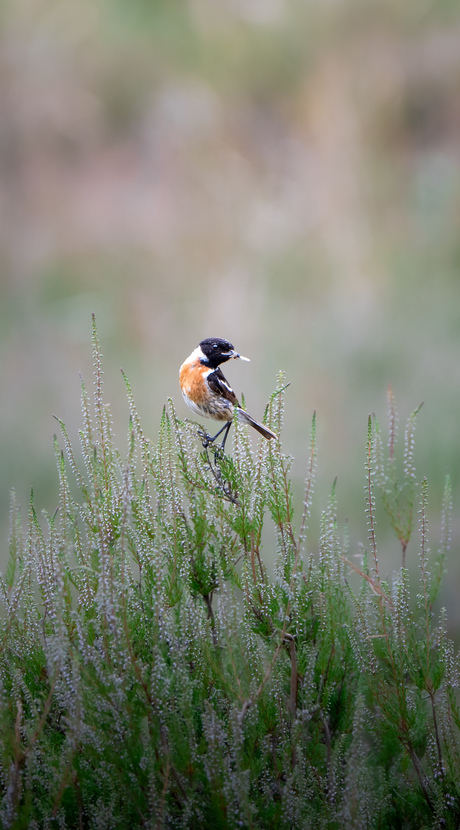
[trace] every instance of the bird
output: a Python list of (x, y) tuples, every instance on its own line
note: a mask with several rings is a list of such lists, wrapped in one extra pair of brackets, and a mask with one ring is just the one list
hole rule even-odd
[(187, 405), (195, 414), (203, 417), (225, 422), (223, 427), (212, 437), (203, 434), (205, 448), (223, 433), (223, 438), (219, 449), (223, 452), (230, 427), (235, 416), (244, 423), (248, 424), (268, 440), (278, 438), (273, 431), (250, 416), (241, 406), (235, 394), (220, 368), (220, 365), (232, 359), (250, 360), (237, 352), (229, 341), (221, 338), (211, 337), (202, 340), (180, 367), (179, 378), (182, 395)]

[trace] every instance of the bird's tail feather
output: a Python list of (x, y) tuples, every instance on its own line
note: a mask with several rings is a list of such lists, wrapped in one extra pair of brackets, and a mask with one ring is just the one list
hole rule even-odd
[(264, 425), (258, 422), (254, 419), (246, 412), (242, 408), (237, 408), (237, 415), (240, 420), (250, 425), (251, 426), (267, 439), (277, 438), (276, 434)]

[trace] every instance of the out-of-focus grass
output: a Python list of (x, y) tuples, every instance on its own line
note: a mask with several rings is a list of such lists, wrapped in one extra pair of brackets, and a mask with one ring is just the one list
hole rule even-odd
[[(455, 501), (460, 477), (459, 406), (460, 293), (458, 228), (460, 208), (460, 17), (456, 3), (285, 2), (281, 0), (130, 2), (12, 2), (3, 3), (0, 20), (0, 235), (1, 529), (6, 539), (8, 490), (15, 485), (23, 505), (33, 483), (38, 505), (54, 506), (56, 495), (51, 447), (54, 411), (75, 431), (79, 425), (78, 371), (90, 379), (89, 342), (91, 311), (97, 314), (117, 432), (126, 430), (127, 410), (118, 370), (121, 364), (130, 376), (144, 422), (155, 434), (166, 395), (177, 395), (177, 366), (202, 337), (215, 333), (230, 338), (253, 363), (228, 370), (237, 392), (245, 391), (249, 411), (260, 415), (277, 370), (284, 367), (292, 384), (287, 397), (286, 430), (300, 480), (312, 410), (318, 410), (319, 456), (318, 511), (337, 473), (340, 510), (350, 516), (352, 544), (366, 538), (362, 504), (362, 468), (368, 411), (385, 411), (387, 384), (392, 383), (403, 420), (423, 398), (426, 402), (417, 427), (417, 467), (428, 476), (435, 534), (446, 467), (452, 474)], [(460, 527), (454, 527), (454, 544), (458, 549)]]

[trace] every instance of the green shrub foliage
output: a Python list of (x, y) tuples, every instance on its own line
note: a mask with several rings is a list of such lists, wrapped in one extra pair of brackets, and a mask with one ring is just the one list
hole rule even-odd
[[(78, 459), (62, 421), (55, 447), (59, 479), (59, 503), (54, 515), (38, 518), (32, 495), (26, 533), (12, 499), (9, 565), (1, 580), (0, 687), (0, 819), (2, 828), (363, 828), (456, 828), (460, 826), (459, 659), (446, 633), (445, 611), (433, 612), (450, 538), (451, 494), (446, 482), (442, 539), (436, 556), (428, 551), (427, 483), (417, 483), (413, 459), (414, 413), (408, 421), (399, 480), (395, 406), (390, 395), (390, 435), (386, 446), (376, 419), (369, 419), (366, 453), (366, 503), (369, 532), (368, 549), (357, 559), (338, 527), (335, 485), (322, 516), (319, 540), (311, 540), (308, 528), (316, 464), (315, 421), (304, 449), (306, 474), (304, 508), (294, 521), (289, 457), (283, 454), (281, 441), (254, 440), (238, 422), (233, 427), (233, 450), (227, 455), (201, 445), (196, 424), (178, 419), (171, 400), (163, 410), (156, 444), (146, 438), (126, 379), (130, 416), (127, 458), (115, 448), (109, 409), (103, 399), (101, 357), (94, 323), (95, 390), (92, 400), (82, 384), (83, 425)], [(419, 548), (420, 574), (415, 593), (403, 566), (388, 585), (379, 572), (376, 509), (387, 510), (404, 558), (410, 537)], [(270, 427), (281, 434), (285, 380), (281, 374), (264, 416)], [(275, 566), (267, 569), (263, 547), (276, 547)]]

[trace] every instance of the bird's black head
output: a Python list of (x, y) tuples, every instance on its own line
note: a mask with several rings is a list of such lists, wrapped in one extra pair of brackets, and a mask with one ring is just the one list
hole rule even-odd
[(220, 338), (206, 338), (200, 342), (199, 346), (204, 356), (206, 363), (215, 369), (221, 364), (232, 358), (241, 357), (234, 349), (233, 345), (229, 342)]

